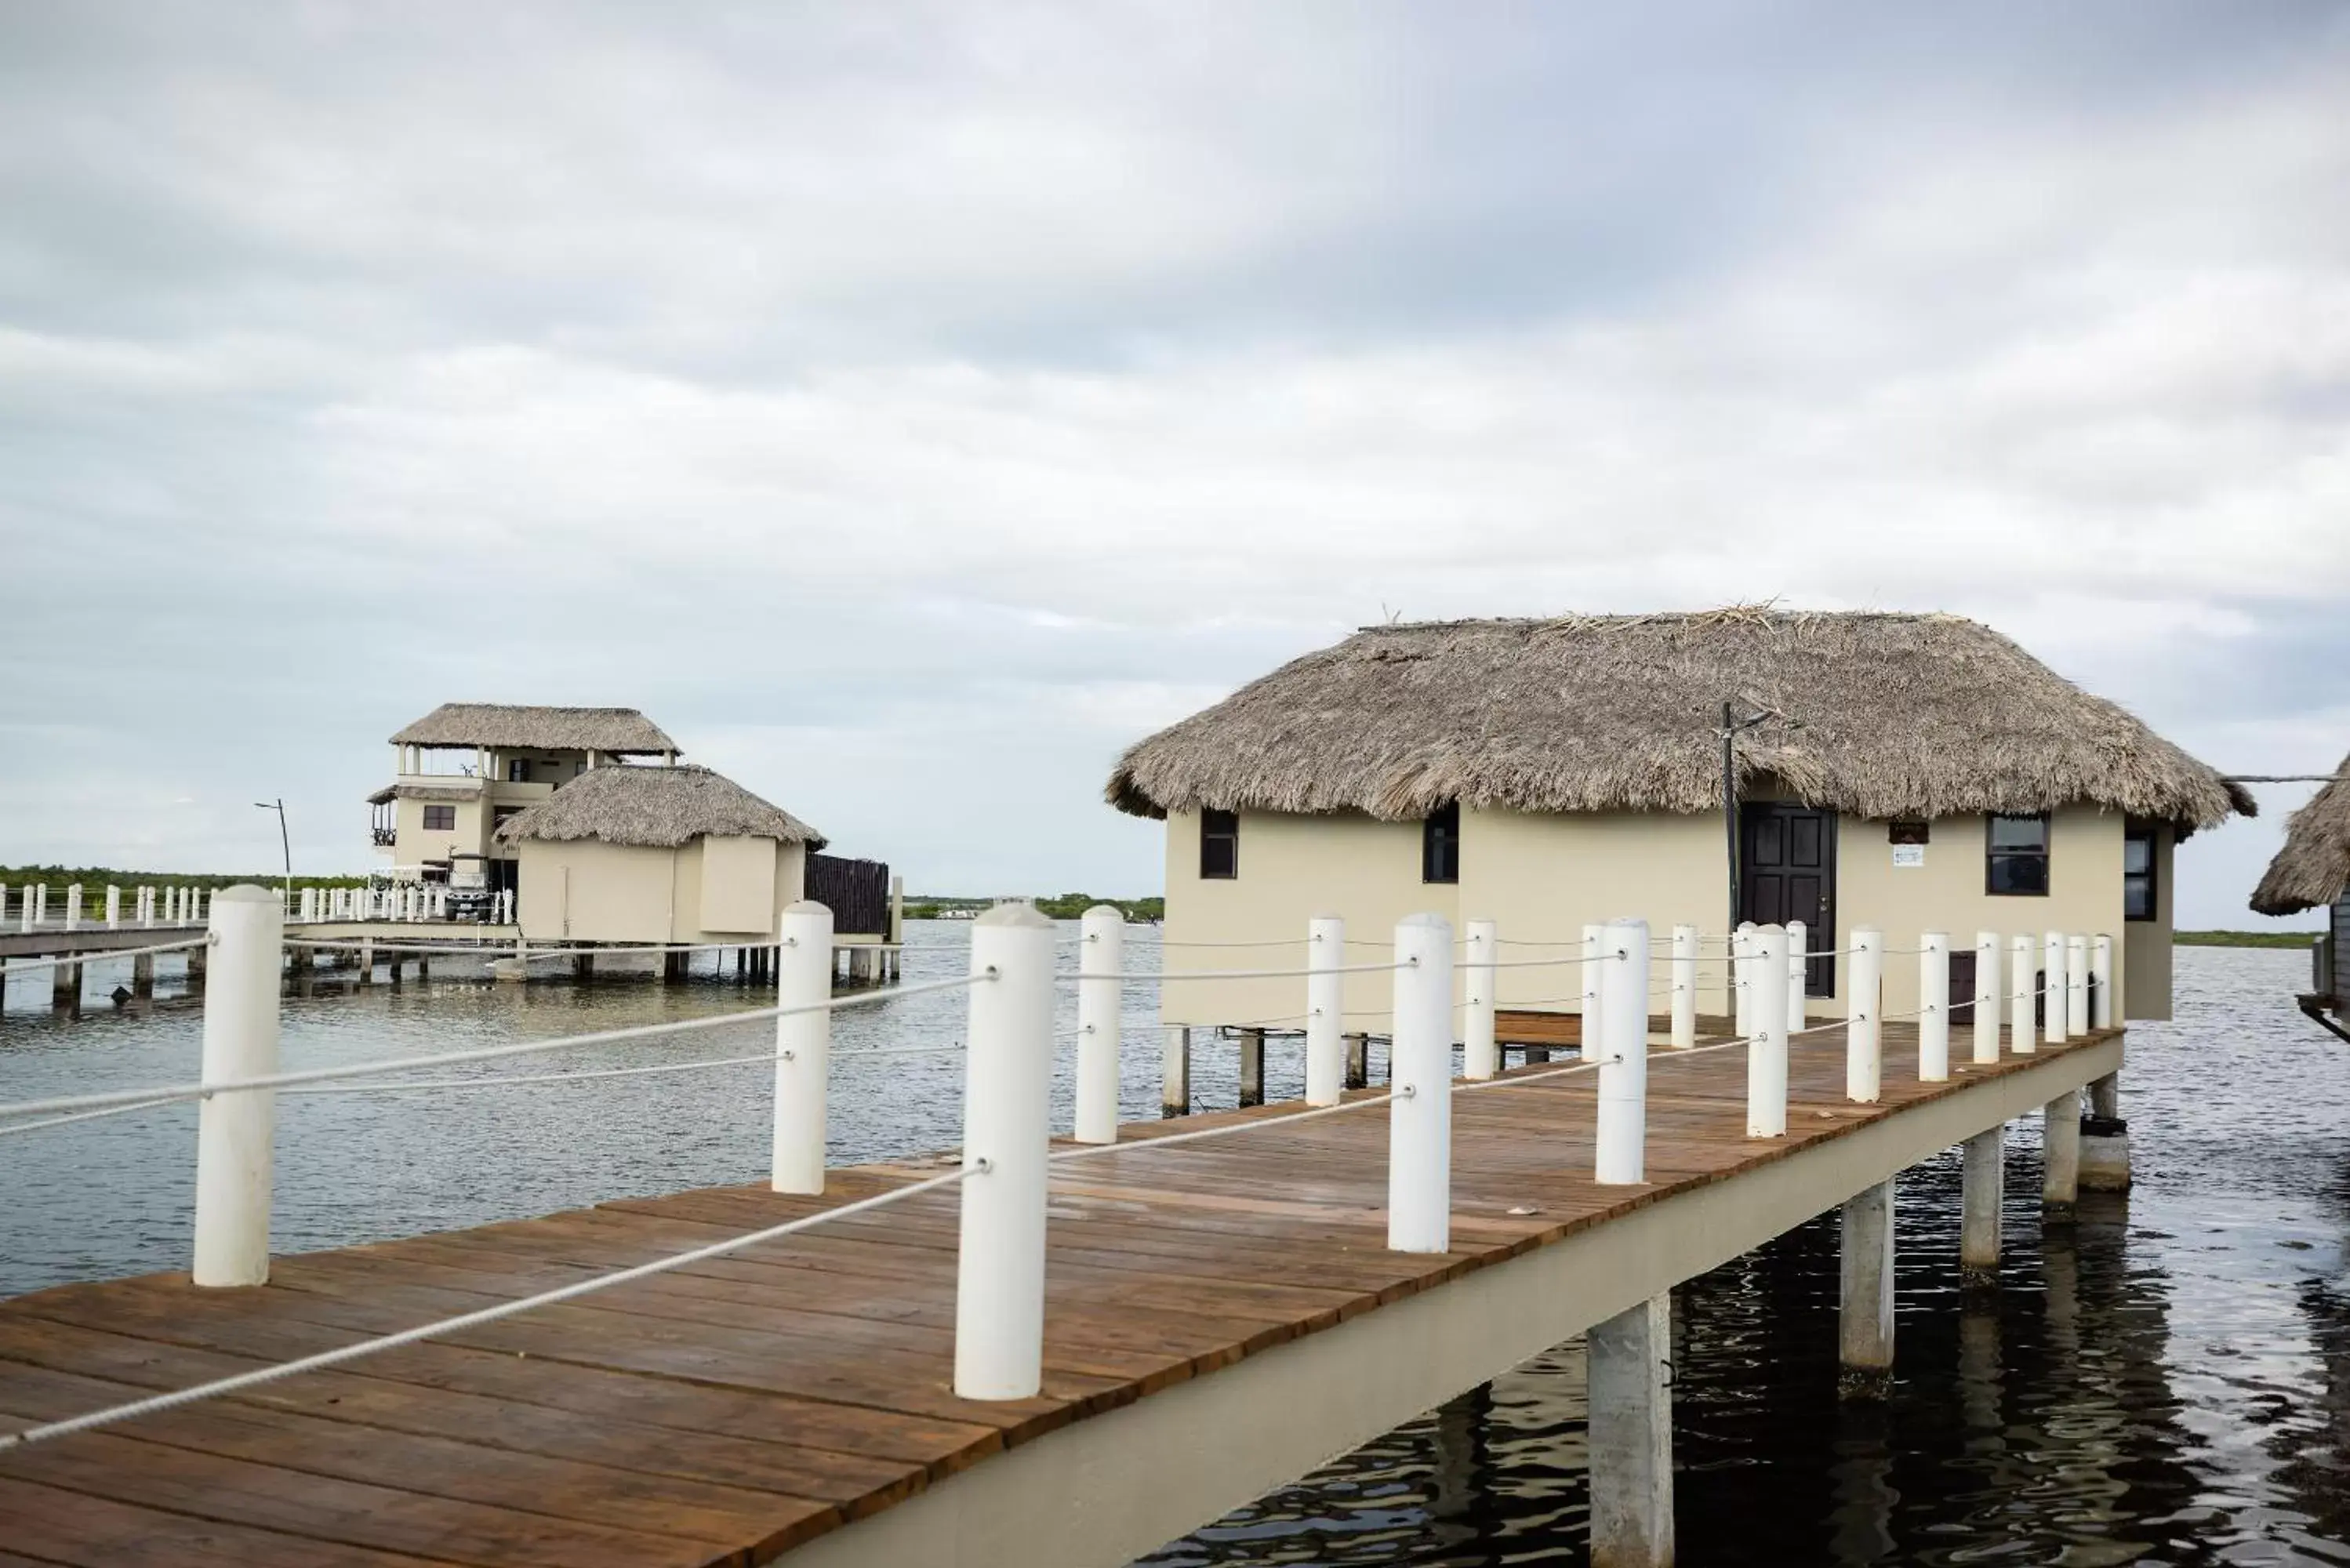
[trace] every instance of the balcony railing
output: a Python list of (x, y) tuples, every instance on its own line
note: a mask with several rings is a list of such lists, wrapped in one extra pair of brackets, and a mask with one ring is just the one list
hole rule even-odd
[(391, 827), (379, 826), (371, 828), (371, 840), (374, 846), (380, 847), (392, 847), (396, 841), (396, 830)]

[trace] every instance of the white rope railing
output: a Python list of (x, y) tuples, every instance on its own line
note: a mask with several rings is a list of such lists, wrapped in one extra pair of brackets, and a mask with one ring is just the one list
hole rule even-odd
[(1410, 1097), (1413, 1091), (1408, 1086), (1373, 1096), (1272, 1116), (1257, 1117), (1190, 1132), (1149, 1137), (1109, 1144), (1091, 1145), (1057, 1152), (1050, 1157), (1054, 1164), (1112, 1154), (1133, 1153), (1169, 1147), (1337, 1115), (1345, 1112), (1388, 1104)]
[[(291, 1087), (281, 1092), (293, 1096), (385, 1093), (423, 1090), (470, 1090), (673, 1074), (755, 1064), (770, 1064), (791, 1058), (788, 1052), (772, 1051), (744, 1056), (528, 1075), (493, 1075), (415, 1081), (316, 1085)], [(966, 1049), (961, 1041), (946, 1044), (902, 1047), (871, 1047), (829, 1053), (828, 1060), (835, 1063), (882, 1056), (952, 1054)], [(0, 1135), (18, 1129), (0, 1126)]]
[(10, 975), (70, 965), (77, 965), (192, 950), (207, 945), (207, 938), (197, 937), (130, 948), (101, 948), (73, 954), (0, 960), (0, 970)]
[(953, 1185), (991, 1169), (983, 1158), (959, 1169), (807, 1216), (525, 1297), (279, 1364), (0, 1435), (1, 1452), (240, 1392), (305, 1373), (327, 1369), (418, 1342), (481, 1326), (712, 1259)]

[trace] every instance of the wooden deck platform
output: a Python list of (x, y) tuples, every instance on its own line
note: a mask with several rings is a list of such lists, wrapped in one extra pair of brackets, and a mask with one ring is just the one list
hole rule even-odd
[[(1627, 1214), (1668, 1193), (1727, 1181), (1854, 1128), (2086, 1044), (2083, 1040), (1919, 1085), (1910, 1030), (1888, 1026), (1882, 1106), (1845, 1102), (1841, 1031), (1794, 1042), (1788, 1137), (1764, 1144), (1743, 1137), (1744, 1053), (1651, 1060), (1648, 1188), (1598, 1188), (1590, 1180), (1593, 1075), (1455, 1097), (1453, 1252), (1422, 1257), (1384, 1251), (1387, 1115), (1381, 1107), (1157, 1152), (1154, 1137), (1297, 1108), (1279, 1106), (1127, 1127), (1121, 1151), (1057, 1167), (1052, 1189), (1045, 1392), (1015, 1404), (967, 1403), (950, 1393), (957, 1210), (953, 1189), (592, 1297), (224, 1398), (0, 1455), (0, 1564), (544, 1564), (546, 1568), (754, 1563), (881, 1511), (1004, 1450)], [(825, 1200), (735, 1188), (610, 1202), (577, 1212), (279, 1260), (265, 1288), (202, 1292), (168, 1274), (50, 1289), (0, 1303), (0, 1428), (14, 1428), (353, 1342), (737, 1234), (936, 1173), (937, 1164), (842, 1168)]]

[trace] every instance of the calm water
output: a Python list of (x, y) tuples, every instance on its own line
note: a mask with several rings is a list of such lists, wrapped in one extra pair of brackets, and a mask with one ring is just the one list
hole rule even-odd
[[(1835, 1397), (1834, 1223), (1820, 1220), (1682, 1289), (1676, 1300), (1678, 1514), (1683, 1563), (2350, 1563), (2350, 1053), (2292, 1010), (2304, 954), (2189, 948), (2178, 953), (2178, 1022), (2134, 1027), (2124, 1091), (2140, 1185), (2127, 1199), (2085, 1203), (2075, 1224), (2042, 1229), (2035, 1125), (2012, 1128), (2006, 1288), (1970, 1295), (1956, 1281), (1956, 1158), (1921, 1166), (1900, 1183), (1899, 1381), (1883, 1405), (1840, 1405)], [(276, 1234), (284, 1250), (340, 1244), (764, 1174), (764, 1075), (754, 1067), (540, 1088), (282, 1098)], [(1148, 1559), (1151, 1563), (1496, 1564), (1585, 1561), (1583, 1352), (1573, 1342)], [(0, 1294), (72, 1279), (184, 1266), (194, 1113), (182, 1106), (0, 1140)], [(751, 1004), (729, 983), (476, 986), (438, 979), (431, 987), (287, 1000), (284, 1054), (289, 1066), (646, 1022)], [(46, 976), (17, 981), (0, 1033), (0, 1099), (157, 1081), (192, 1073), (199, 1020), (166, 997), (148, 1017), (117, 1014), (101, 1001), (116, 977), (93, 969), (83, 1021), (50, 1021)], [(961, 1058), (950, 1054), (847, 1062), (835, 1121), (837, 1160), (916, 1152), (953, 1143)], [(958, 1040), (962, 1002), (951, 992), (841, 1014), (837, 1050)], [(619, 1064), (761, 1050), (767, 1025), (563, 1056), (561, 1065)], [(1156, 1114), (1156, 1050), (1147, 996), (1129, 1018), (1126, 1115)], [(961, 973), (964, 927), (911, 926), (909, 981)], [(1202, 1106), (1232, 1103), (1231, 1053), (1201, 1052), (1194, 1071)], [(1269, 1048), (1269, 1091), (1297, 1094), (1301, 1064)], [(1148, 933), (1136, 933), (1136, 967), (1156, 967)]]

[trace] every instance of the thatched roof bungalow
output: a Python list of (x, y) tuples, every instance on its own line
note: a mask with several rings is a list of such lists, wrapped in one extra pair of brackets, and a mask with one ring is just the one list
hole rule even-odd
[(2342, 957), (2350, 948), (2350, 757), (2345, 757), (2333, 779), (2289, 819), (2284, 845), (2270, 865), (2250, 899), (2251, 909), (2266, 916), (2286, 916), (2321, 908), (2329, 910), (2326, 934), (2315, 956), (2313, 1002), (2304, 1001), (2303, 1007), (2320, 1006), (2350, 1017), (2350, 963)]
[[(2256, 808), (2247, 794), (2117, 706), (2085, 692), (1985, 626), (1946, 615), (1795, 612), (1743, 606), (1702, 613), (1376, 626), (1290, 663), (1128, 750), (1108, 779), (1110, 805), (1166, 821), (1170, 941), (1294, 939), (1315, 913), (1345, 913), (1351, 932), (1383, 940), (1398, 917), (1419, 909), (1499, 921), (1504, 940), (1573, 941), (1585, 923), (1627, 914), (1719, 933), (1728, 924), (1731, 827), (1724, 821), (1723, 708), (1742, 722), (1732, 750), (1742, 918), (1804, 920), (1818, 933), (1879, 925), (1907, 948), (1920, 929), (1946, 929), (1963, 957), (1977, 929), (2102, 931), (2116, 938), (2129, 1015), (2168, 1015), (2170, 849), (2184, 836)], [(1275, 983), (1248, 991), (1201, 984), (1169, 988), (1170, 1023), (1238, 1021), (1294, 1000)], [(1503, 978), (1503, 1003), (1532, 1007), (1576, 990), (1571, 972), (1527, 969)], [(1838, 964), (1814, 964), (1810, 989), (1826, 1014), (1841, 1012)], [(1893, 964), (1887, 1009), (1915, 1008), (1915, 970)]]
[(818, 830), (704, 766), (610, 765), (584, 774), (498, 826), (497, 839), (518, 849), (521, 865), (519, 914), (524, 937), (536, 941), (692, 943), (771, 936), (782, 908), (804, 896), (807, 855), (826, 843)]

